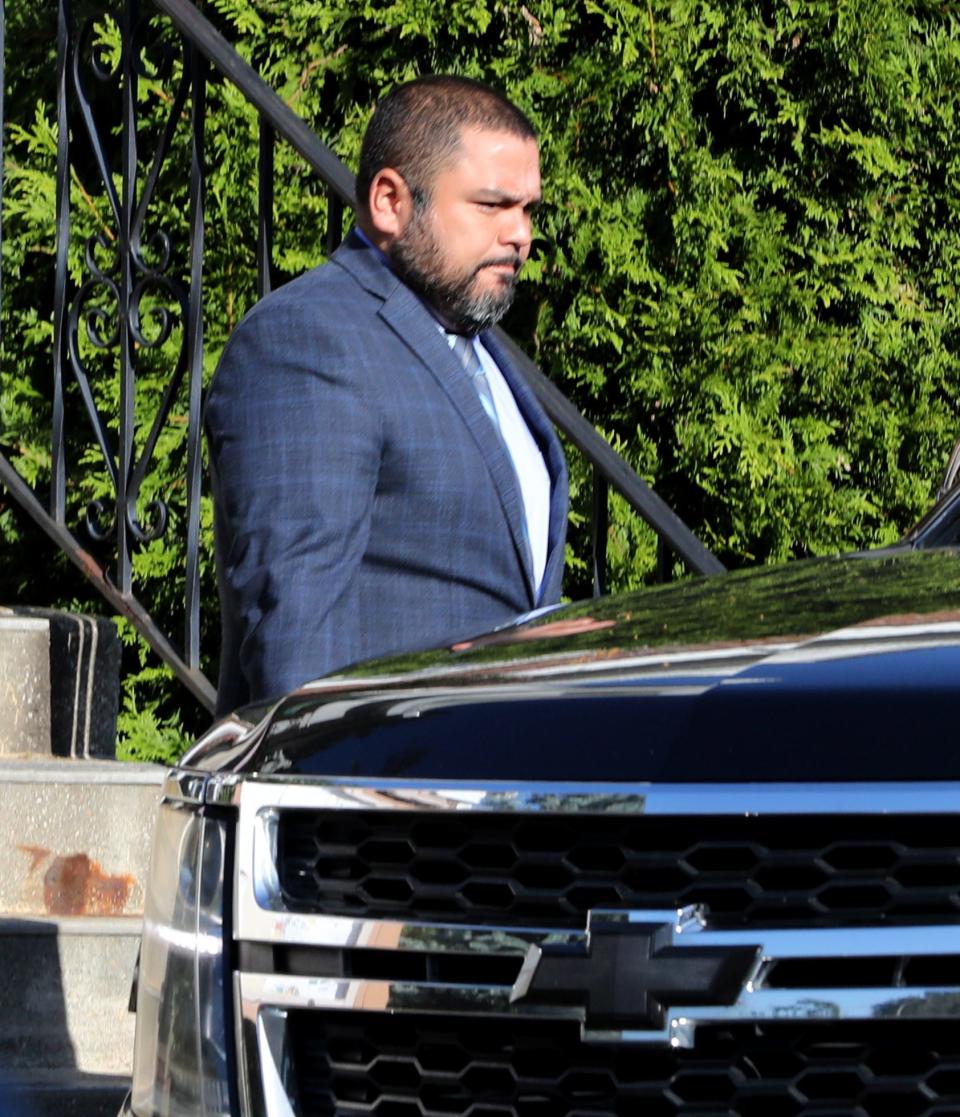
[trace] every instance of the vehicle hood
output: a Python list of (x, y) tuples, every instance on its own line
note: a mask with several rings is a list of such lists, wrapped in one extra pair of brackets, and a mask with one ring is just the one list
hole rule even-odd
[(322, 777), (367, 779), (727, 782), (960, 779), (960, 556), (954, 549), (806, 561), (699, 579), (564, 607), (505, 630), (438, 650), (369, 663), (301, 688), (271, 707), (249, 707), (215, 729), (184, 761), (186, 767), (274, 778)]

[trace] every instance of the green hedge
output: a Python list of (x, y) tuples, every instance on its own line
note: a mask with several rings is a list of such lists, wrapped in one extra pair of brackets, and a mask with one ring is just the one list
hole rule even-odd
[[(881, 0), (742, 3), (665, 0), (584, 3), (404, 0), (214, 0), (204, 8), (280, 93), (351, 166), (377, 93), (421, 72), (453, 71), (496, 82), (528, 112), (541, 130), (545, 193), (535, 251), (507, 328), (689, 524), (731, 567), (892, 542), (929, 505), (959, 428), (957, 267), (960, 262), (960, 22), (949, 4)], [(53, 212), (50, 14), (15, 0), (7, 3), (9, 97), (4, 214), (4, 342), (0, 439), (41, 489), (49, 456), (44, 440)], [(253, 300), (257, 134), (255, 117), (231, 88), (218, 81), (210, 91), (206, 330), (208, 371), (231, 328)], [(278, 152), (277, 266), (290, 275), (322, 260), (323, 196), (291, 152)], [(166, 755), (177, 746), (179, 695), (145, 658), (129, 672), (124, 727), (136, 755)], [(614, 499), (610, 544), (613, 588), (631, 588), (650, 580), (656, 562), (653, 535)], [(141, 596), (173, 615), (180, 558), (162, 542), (137, 557)], [(7, 505), (0, 510), (7, 596), (35, 583), (35, 557), (11, 548), (29, 530)], [(588, 476), (574, 463), (574, 523), (567, 592), (585, 595)], [(183, 200), (187, 129), (183, 127), (157, 219), (187, 243)], [(150, 483), (177, 510), (182, 427), (171, 426), (165, 460)], [(81, 178), (73, 183), (80, 231), (110, 222), (103, 203)], [(159, 121), (168, 96), (160, 80), (144, 82), (141, 112)], [(76, 509), (107, 489), (94, 467), (71, 495)], [(207, 648), (215, 650), (213, 578), (207, 561)], [(113, 392), (107, 367), (97, 389), (109, 409)], [(107, 24), (100, 33), (107, 54), (118, 42)], [(82, 274), (79, 242), (72, 255), (75, 279)], [(158, 355), (154, 391), (162, 385), (163, 353)]]

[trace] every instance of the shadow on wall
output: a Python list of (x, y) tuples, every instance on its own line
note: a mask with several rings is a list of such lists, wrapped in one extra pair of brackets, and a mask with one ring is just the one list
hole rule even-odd
[(19, 918), (0, 920), (0, 1117), (115, 1117), (129, 1083), (125, 1078), (84, 1074), (77, 1069), (74, 1047), (70, 1038), (56, 926), (49, 923)]
[(76, 1071), (75, 1053), (69, 1034), (59, 954), (57, 928), (47, 923), (25, 919), (10, 919), (0, 922), (0, 940), (2, 947), (0, 958), (0, 1117), (12, 1117), (39, 1112), (29, 1106), (29, 1099), (19, 1087), (49, 1079), (54, 1073)]

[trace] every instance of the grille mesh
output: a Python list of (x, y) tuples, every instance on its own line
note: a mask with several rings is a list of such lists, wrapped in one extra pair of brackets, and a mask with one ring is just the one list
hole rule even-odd
[(933, 1117), (960, 1113), (960, 1036), (957, 1029), (895, 1021), (850, 1027), (832, 1024), (700, 1029), (693, 1051), (581, 1044), (576, 1026), (551, 1022), (469, 1021), (371, 1014), (294, 1012), (290, 1018), (293, 1060), (303, 1117), (376, 1114), (380, 1117), (649, 1117), (774, 1117)]
[(365, 917), (455, 921), (508, 921), (515, 925), (580, 925), (587, 910), (599, 907), (669, 908), (702, 902), (719, 924), (847, 924), (902, 919), (957, 918), (960, 908), (960, 841), (953, 818), (924, 816), (705, 818), (651, 818), (610, 815), (566, 816), (470, 813), (459, 818), (429, 811), (286, 811), (281, 816), (278, 833), (278, 873), (285, 901), (294, 910)]

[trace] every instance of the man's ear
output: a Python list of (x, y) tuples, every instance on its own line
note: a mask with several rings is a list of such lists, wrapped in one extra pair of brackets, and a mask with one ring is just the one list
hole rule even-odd
[(412, 199), (409, 187), (401, 174), (393, 168), (387, 167), (380, 170), (374, 177), (370, 185), (368, 213), (374, 233), (391, 240), (401, 234), (413, 210)]

